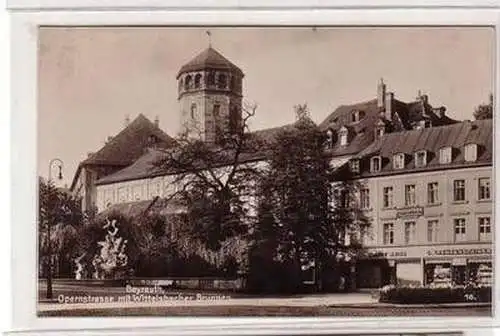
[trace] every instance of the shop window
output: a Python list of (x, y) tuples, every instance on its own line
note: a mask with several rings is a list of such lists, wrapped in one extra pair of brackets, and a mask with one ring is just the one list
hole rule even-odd
[(411, 185), (405, 185), (405, 206), (414, 206), (416, 203), (416, 196), (415, 185), (413, 184)]
[(441, 264), (425, 264), (425, 284), (434, 287), (448, 287), (451, 283), (452, 278), (451, 275), (451, 265), (448, 263)]
[(439, 200), (438, 195), (438, 183), (436, 182), (430, 182), (432, 183), (428, 183), (428, 204), (434, 204), (438, 203)]
[(376, 157), (371, 158), (371, 172), (379, 172), (381, 169), (381, 165), (382, 161), (380, 156), (376, 156)]
[(443, 147), (445, 148), (441, 148), (439, 152), (439, 160), (440, 164), (447, 164), (451, 163), (452, 155), (452, 148), (450, 147)]
[(411, 244), (416, 242), (416, 223), (412, 221), (410, 222), (405, 222), (405, 244)]
[(439, 229), (438, 224), (439, 226), (439, 221), (437, 220), (429, 220), (427, 223), (427, 241), (430, 242), (438, 242), (438, 235)]
[(418, 167), (425, 167), (427, 163), (426, 158), (427, 160), (427, 152), (424, 150), (423, 150), (415, 153), (415, 166)]
[(385, 223), (383, 226), (383, 244), (386, 245), (390, 245), (394, 244), (394, 224), (392, 223)]
[(389, 187), (384, 187), (383, 190), (383, 207), (385, 208), (389, 208), (393, 207), (393, 187), (391, 186)]
[(478, 199), (481, 200), (489, 200), (491, 199), (490, 188), (490, 178), (479, 178), (478, 185)]
[(360, 204), (362, 209), (369, 209), (370, 207), (370, 195), (369, 190), (368, 188), (364, 188), (360, 190)]
[(493, 281), (493, 277), (492, 262), (481, 262), (479, 263), (475, 263), (469, 264), (469, 271), (470, 269), (469, 277), (470, 281), (474, 282), (474, 283), (486, 286), (491, 286)]
[(398, 153), (393, 156), (393, 168), (396, 169), (403, 169), (405, 165), (405, 155), (402, 153)]
[(489, 217), (479, 217), (478, 219), (479, 233), (479, 239), (482, 241), (490, 241), (491, 239), (491, 218)]
[(454, 219), (454, 241), (457, 242), (462, 242), (466, 240), (466, 223), (465, 218), (458, 218)]
[(464, 147), (465, 154), (464, 152), (465, 161), (469, 162), (473, 162), (477, 160), (477, 145), (475, 144), (469, 144)]
[(465, 201), (465, 180), (454, 180), (453, 185), (453, 200), (456, 201)]

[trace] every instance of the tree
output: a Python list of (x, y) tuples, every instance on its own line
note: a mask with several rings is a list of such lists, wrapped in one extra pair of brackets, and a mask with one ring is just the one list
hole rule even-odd
[[(172, 185), (176, 186), (167, 200), (178, 200), (188, 211), (188, 221), (191, 231), (192, 238), (202, 241), (205, 246), (214, 251), (220, 249), (222, 241), (246, 234), (252, 216), (247, 205), (247, 200), (253, 194), (252, 182), (258, 175), (258, 168), (249, 163), (250, 159), (260, 154), (259, 149), (259, 140), (248, 131), (248, 122), (255, 114), (256, 106), (246, 105), (242, 107), (241, 121), (237, 123), (231, 121), (231, 128), (224, 124), (216, 125), (218, 131), (214, 141), (204, 141), (200, 125), (191, 124), (189, 130), (179, 135), (177, 139), (177, 146), (171, 149), (163, 150), (163, 155), (155, 163), (156, 168), (173, 175)], [(193, 129), (198, 129), (199, 138), (192, 138)]]
[[(287, 282), (286, 288), (281, 288), (282, 291), (299, 291), (302, 285), (304, 270), (314, 267), (317, 279), (323, 279), (324, 268), (333, 267), (340, 252), (346, 250), (345, 234), (354, 226), (358, 224), (357, 214), (352, 207), (333, 207), (332, 202), (332, 182), (341, 176), (330, 167), (330, 159), (324, 149), (325, 138), (324, 134), (309, 117), (306, 105), (296, 107), (298, 120), (291, 129), (285, 129), (277, 137), (270, 152), (267, 169), (260, 182), (259, 220), (254, 232), (255, 244), (254, 251), (265, 250), (271, 252), (269, 262), (281, 264), (281, 279), (271, 279), (271, 281)], [(342, 195), (353, 192), (353, 183), (345, 179), (337, 188), (342, 187)]]
[(474, 112), (474, 118), (477, 120), (488, 119), (492, 119), (493, 117), (493, 96), (491, 93), (489, 99), (489, 104), (481, 104), (477, 106)]
[(57, 262), (58, 276), (71, 276), (72, 270), (73, 259), (76, 255), (75, 247), (78, 240), (77, 230), (82, 225), (86, 218), (83, 212), (82, 213), (80, 200), (67, 193), (57, 188), (52, 181), (47, 181), (39, 177), (39, 209), (38, 228), (39, 260), (40, 264), (44, 266), (43, 270), (46, 276), (50, 268)]

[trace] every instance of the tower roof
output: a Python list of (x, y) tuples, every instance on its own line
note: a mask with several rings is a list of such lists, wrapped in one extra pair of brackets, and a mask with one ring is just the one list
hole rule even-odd
[(211, 47), (208, 47), (189, 62), (182, 66), (177, 76), (178, 77), (183, 73), (191, 71), (201, 70), (205, 69), (226, 70), (233, 71), (243, 76), (243, 71), (223, 56), (217, 51)]

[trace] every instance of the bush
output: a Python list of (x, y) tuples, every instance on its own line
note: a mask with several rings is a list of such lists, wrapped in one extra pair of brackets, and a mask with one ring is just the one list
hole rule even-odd
[(379, 302), (386, 303), (409, 304), (428, 304), (451, 303), (478, 302), (482, 302), (483, 303), (492, 301), (492, 291), (491, 287), (478, 287), (474, 286), (462, 287), (440, 288), (418, 287), (402, 287), (388, 286), (380, 289), (380, 295)]

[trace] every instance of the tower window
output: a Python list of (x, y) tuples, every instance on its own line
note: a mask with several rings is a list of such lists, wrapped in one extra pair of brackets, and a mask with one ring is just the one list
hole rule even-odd
[(197, 74), (195, 77), (194, 84), (195, 88), (198, 88), (196, 89), (200, 88), (201, 84), (201, 74)]
[(185, 89), (187, 90), (191, 88), (192, 84), (192, 79), (191, 75), (187, 75), (189, 76), (186, 76), (185, 81)]
[(215, 85), (215, 73), (213, 72), (209, 72), (207, 78), (207, 85), (211, 86)]
[(191, 106), (190, 114), (191, 118), (191, 119), (195, 119), (196, 115), (196, 113), (197, 107), (195, 103), (194, 102)]
[(220, 74), (218, 78), (218, 87), (221, 88), (226, 88), (227, 86), (227, 78), (225, 74)]

